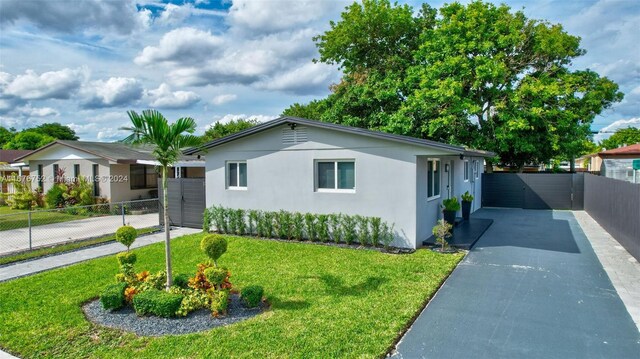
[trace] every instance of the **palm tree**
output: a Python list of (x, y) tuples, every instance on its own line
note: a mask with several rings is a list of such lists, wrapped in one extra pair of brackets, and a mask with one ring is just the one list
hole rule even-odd
[(187, 117), (178, 119), (175, 123), (169, 124), (166, 118), (159, 112), (155, 110), (144, 110), (141, 115), (132, 110), (127, 112), (132, 123), (131, 127), (121, 128), (132, 133), (122, 141), (131, 144), (151, 144), (155, 146), (153, 154), (161, 168), (163, 196), (163, 207), (165, 239), (165, 254), (167, 278), (166, 288), (169, 289), (172, 284), (172, 271), (170, 249), (170, 241), (167, 182), (168, 168), (179, 159), (182, 149), (200, 144), (200, 137), (193, 135), (196, 129), (196, 123), (194, 119)]

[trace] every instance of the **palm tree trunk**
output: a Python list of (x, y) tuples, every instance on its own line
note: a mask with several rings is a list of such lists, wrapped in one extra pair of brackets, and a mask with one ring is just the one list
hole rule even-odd
[(172, 284), (172, 268), (171, 261), (170, 238), (170, 233), (169, 214), (168, 191), (167, 184), (168, 170), (167, 166), (162, 166), (162, 177), (163, 199), (163, 212), (164, 220), (165, 242), (165, 255), (166, 265), (167, 279), (166, 288), (168, 291)]

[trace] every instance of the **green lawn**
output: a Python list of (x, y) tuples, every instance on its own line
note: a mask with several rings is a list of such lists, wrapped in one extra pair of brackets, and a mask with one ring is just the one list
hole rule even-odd
[[(462, 254), (446, 255), (421, 250), (409, 255), (391, 255), (368, 250), (359, 250), (235, 237), (230, 237), (228, 251), (219, 262), (230, 269), (235, 288), (256, 284), (264, 286), (271, 309), (253, 319), (201, 333), (167, 337), (137, 337), (132, 334), (96, 326), (85, 319), (80, 308), (82, 303), (98, 296), (104, 286), (114, 281), (117, 265), (114, 255), (0, 284), (0, 347), (21, 357), (68, 357), (149, 358), (172, 357), (191, 358), (208, 357), (281, 358), (379, 357), (384, 355), (412, 318), (462, 258)], [(196, 264), (205, 258), (198, 247), (202, 234), (180, 237), (173, 241), (173, 262), (175, 271), (193, 273)], [(138, 256), (137, 270), (157, 271), (163, 268), (163, 243), (135, 250)]]
[[(0, 256), (0, 265), (7, 264), (28, 259), (31, 259), (48, 255), (57, 254), (98, 244), (109, 242), (115, 240), (115, 234), (112, 234), (96, 238), (52, 246), (8, 255)], [(159, 230), (155, 227), (146, 228), (138, 229), (138, 235), (147, 234)]]
[[(0, 231), (28, 227), (28, 218), (27, 211), (23, 210), (15, 210), (5, 206), (0, 206)], [(87, 218), (85, 215), (75, 215), (54, 211), (36, 211), (32, 212), (31, 225), (36, 226), (69, 221)]]

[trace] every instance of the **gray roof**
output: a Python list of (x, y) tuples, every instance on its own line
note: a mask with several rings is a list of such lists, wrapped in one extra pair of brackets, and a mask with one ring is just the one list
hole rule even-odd
[[(58, 140), (33, 151), (26, 155), (16, 158), (16, 162), (33, 156), (37, 156), (38, 153), (57, 144), (72, 148), (81, 151), (118, 163), (134, 163), (138, 160), (146, 160), (151, 161), (156, 160), (152, 154), (154, 147), (153, 145), (131, 145), (119, 142), (100, 142), (78, 141)], [(192, 159), (192, 156), (182, 156), (182, 160)]]
[(313, 120), (295, 117), (284, 116), (255, 126), (231, 135), (211, 141), (203, 145), (185, 150), (184, 153), (188, 155), (192, 155), (204, 150), (216, 147), (229, 142), (255, 134), (275, 127), (284, 124), (295, 124), (328, 129), (370, 137), (419, 146), (440, 149), (453, 152), (457, 154), (472, 156), (491, 157), (496, 155), (492, 152), (466, 148), (462, 146), (451, 145), (435, 141), (377, 131), (368, 130), (362, 128), (346, 126)]

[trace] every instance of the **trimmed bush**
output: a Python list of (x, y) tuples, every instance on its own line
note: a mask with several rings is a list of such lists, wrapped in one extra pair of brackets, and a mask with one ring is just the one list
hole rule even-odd
[(227, 277), (228, 271), (226, 268), (220, 267), (211, 267), (204, 270), (204, 274), (207, 280), (213, 285), (217, 288), (219, 288)]
[(252, 285), (254, 286), (249, 286), (242, 289), (241, 294), (241, 298), (247, 307), (252, 308), (257, 307), (260, 303), (262, 299), (264, 293), (264, 289), (260, 286)]
[(297, 212), (293, 214), (292, 219), (292, 237), (299, 241), (303, 240), (304, 236), (304, 215), (301, 213)]
[(177, 311), (179, 310), (183, 299), (182, 295), (154, 289), (151, 289), (136, 295), (133, 299), (133, 305), (135, 310), (138, 315), (142, 316), (150, 314), (166, 318), (176, 316)]
[(213, 234), (204, 237), (201, 242), (201, 248), (203, 251), (214, 263), (217, 267), (217, 260), (226, 252), (227, 248), (227, 241), (222, 235)]
[(185, 289), (188, 288), (189, 278), (190, 278), (188, 274), (181, 273), (183, 274), (181, 274), (176, 275), (173, 279), (173, 284), (178, 287)]
[(126, 225), (128, 226), (123, 226), (119, 228), (116, 232), (115, 239), (127, 247), (128, 251), (130, 247), (134, 242), (138, 235), (137, 231), (134, 227)]
[(133, 265), (137, 261), (137, 257), (135, 253), (131, 252), (122, 252), (117, 254), (117, 260), (121, 267), (127, 264)]
[(124, 293), (128, 283), (123, 282), (121, 283), (111, 284), (104, 289), (100, 297), (101, 303), (104, 309), (111, 310), (119, 309), (123, 307), (125, 303), (125, 295)]
[(229, 291), (225, 290), (217, 290), (212, 292), (211, 293), (211, 310), (213, 315), (217, 317), (218, 316), (226, 314), (228, 305), (229, 297)]

